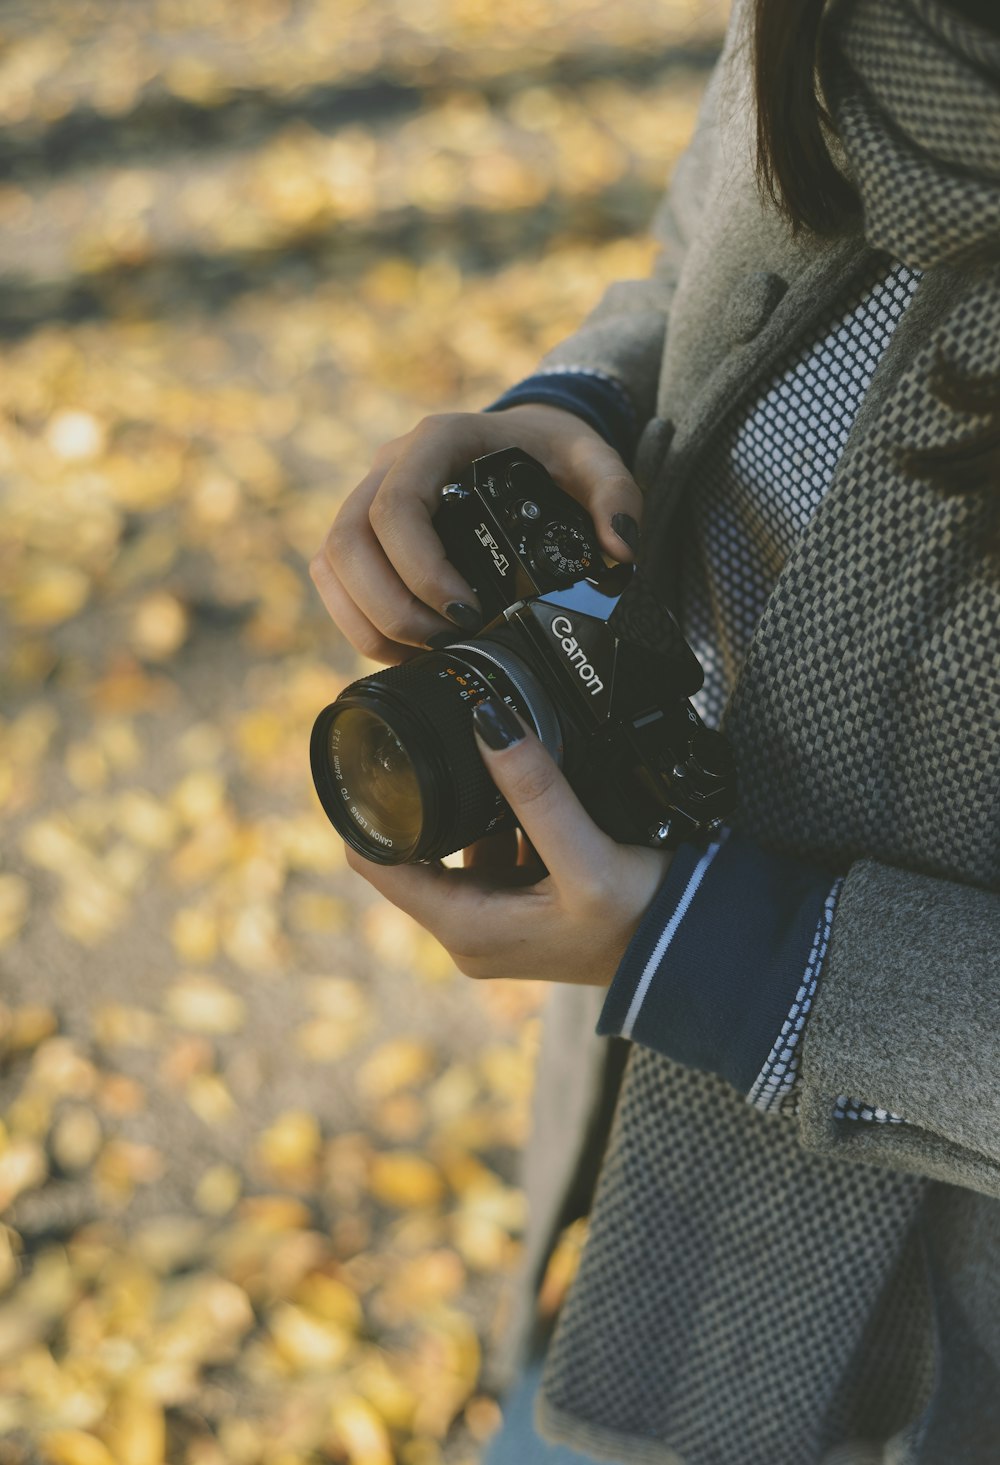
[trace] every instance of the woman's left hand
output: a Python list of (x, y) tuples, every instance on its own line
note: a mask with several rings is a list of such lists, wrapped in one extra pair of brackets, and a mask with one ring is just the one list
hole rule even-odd
[(491, 777), (510, 805), (532, 849), (518, 851), (517, 830), (486, 837), (464, 851), (465, 868), (450, 868), (438, 862), (386, 867), (369, 861), (348, 847), (347, 863), (401, 910), (409, 914), (444, 946), (461, 973), (474, 978), (520, 978), (608, 987), (635, 931), (668, 870), (673, 854), (615, 842), (595, 824), (538, 738), (520, 720), (525, 737), (500, 751), (491, 750), (477, 735), (477, 743)]

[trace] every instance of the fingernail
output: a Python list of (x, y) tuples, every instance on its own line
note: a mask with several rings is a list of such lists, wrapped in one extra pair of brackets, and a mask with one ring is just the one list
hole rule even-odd
[(611, 517), (611, 526), (616, 535), (625, 543), (632, 553), (636, 554), (638, 550), (639, 532), (638, 524), (632, 516), (624, 513), (617, 513)]
[(483, 618), (481, 613), (473, 607), (461, 602), (451, 602), (444, 607), (444, 613), (462, 629), (468, 632), (473, 632), (481, 628), (483, 624)]
[(475, 706), (473, 713), (473, 725), (490, 749), (497, 750), (504, 749), (523, 739), (524, 732), (514, 713), (505, 703), (489, 696)]

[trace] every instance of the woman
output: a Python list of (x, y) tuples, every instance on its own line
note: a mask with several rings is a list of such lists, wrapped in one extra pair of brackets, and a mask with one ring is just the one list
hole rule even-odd
[[(669, 854), (613, 844), (593, 825), (533, 736), (500, 707), (475, 712), (483, 756), (531, 842), (483, 841), (466, 855), (467, 870), (351, 864), (438, 937), (470, 976), (536, 976), (550, 981), (526, 1171), (530, 1220), (507, 1365), (542, 1440), (587, 1458), (685, 1465), (986, 1465), (1000, 1459), (1000, 463), (1000, 18), (989, 0), (739, 0), (693, 138), (653, 224), (663, 247), (649, 280), (616, 283), (579, 330), (485, 413), (434, 417), (385, 447), (341, 511), (311, 569), (332, 616), (357, 649), (384, 662), (404, 659), (451, 622), (474, 630), (475, 605), (429, 529), (438, 486), (474, 456), (517, 442), (589, 508), (605, 551), (628, 559), (641, 521), (640, 577), (670, 597), (707, 672), (699, 709), (728, 734), (738, 761), (741, 803), (718, 841)], [(590, 1209), (587, 1246), (551, 1337), (533, 1313), (533, 1296), (560, 1226)], [(512, 1406), (488, 1457), (493, 1465), (547, 1458)]]

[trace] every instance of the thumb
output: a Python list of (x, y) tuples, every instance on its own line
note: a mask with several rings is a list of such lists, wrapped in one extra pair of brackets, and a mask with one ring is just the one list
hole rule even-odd
[(642, 493), (619, 454), (595, 433), (576, 443), (567, 477), (572, 489), (592, 518), (601, 548), (616, 561), (634, 562), (638, 551), (644, 503)]
[(473, 723), (484, 762), (499, 791), (509, 803), (520, 826), (558, 885), (590, 887), (607, 866), (610, 840), (587, 813), (553, 758), (535, 735), (508, 705), (491, 695), (479, 703), (473, 711)]

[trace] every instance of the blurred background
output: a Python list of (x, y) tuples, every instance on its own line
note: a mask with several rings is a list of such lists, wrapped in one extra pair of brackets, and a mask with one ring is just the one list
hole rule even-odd
[[(726, 19), (719, 0), (32, 0), (0, 9), (0, 807), (5, 815), (0, 910), (0, 1464), (241, 1465), (475, 1465), (501, 1417), (489, 1370), (525, 1222), (517, 1159), (525, 1143), (544, 983), (469, 981), (434, 941), (351, 872), (313, 794), (306, 756), (312, 717), (349, 681), (368, 669), (327, 619), (308, 579), (307, 562), (377, 447), (433, 411), (481, 408), (573, 329), (611, 280), (645, 274), (653, 257), (646, 224), (686, 137)], [(554, 1311), (571, 1277), (586, 1221), (563, 1236), (541, 1302)]]

